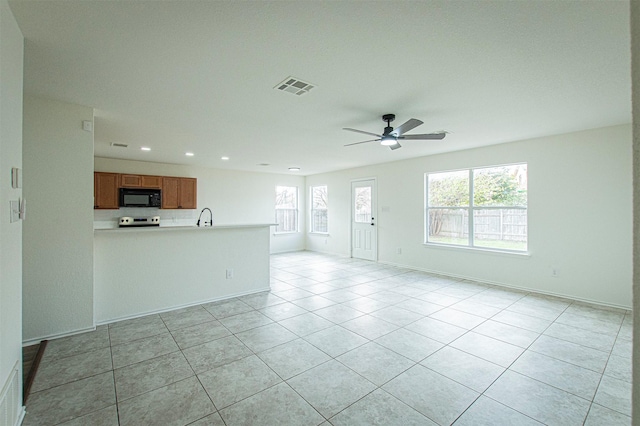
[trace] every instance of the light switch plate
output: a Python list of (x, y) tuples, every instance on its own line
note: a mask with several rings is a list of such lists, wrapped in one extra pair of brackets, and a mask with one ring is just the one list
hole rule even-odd
[(93, 129), (93, 122), (91, 121), (86, 120), (82, 122), (83, 130), (86, 131), (91, 132)]
[(16, 189), (21, 188), (22, 188), (22, 170), (19, 168), (15, 167), (11, 169), (12, 184), (12, 188)]

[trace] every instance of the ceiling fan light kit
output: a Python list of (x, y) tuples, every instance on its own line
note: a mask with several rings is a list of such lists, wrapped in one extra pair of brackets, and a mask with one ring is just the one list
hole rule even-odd
[(342, 128), (345, 130), (369, 135), (378, 137), (375, 139), (343, 145), (348, 146), (378, 141), (384, 146), (388, 146), (392, 151), (401, 147), (399, 140), (441, 140), (446, 136), (446, 132), (423, 134), (405, 135), (406, 132), (424, 123), (420, 120), (412, 118), (400, 126), (395, 129), (389, 124), (396, 119), (394, 114), (386, 114), (381, 117), (387, 124), (382, 135), (378, 134), (350, 128)]
[(396, 145), (397, 143), (397, 139), (392, 136), (383, 136), (381, 139), (381, 145), (385, 146), (389, 146)]

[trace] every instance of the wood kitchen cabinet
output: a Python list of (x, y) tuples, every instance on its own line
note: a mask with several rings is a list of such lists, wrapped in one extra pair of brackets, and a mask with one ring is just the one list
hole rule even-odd
[(193, 178), (167, 177), (162, 177), (162, 209), (197, 209), (197, 179)]
[(162, 188), (162, 177), (160, 176), (141, 175), (125, 174), (120, 174), (120, 187), (133, 188), (155, 188), (159, 189)]
[(120, 181), (119, 180), (120, 175), (113, 173), (94, 172), (94, 209), (119, 209), (118, 190)]

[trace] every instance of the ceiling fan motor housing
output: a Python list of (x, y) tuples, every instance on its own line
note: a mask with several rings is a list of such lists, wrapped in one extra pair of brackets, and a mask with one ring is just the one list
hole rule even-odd
[(387, 124), (387, 125), (384, 130), (383, 135), (384, 136), (386, 136), (394, 130), (390, 125), (391, 122), (395, 120), (395, 114), (386, 114), (382, 116), (383, 122), (384, 120)]

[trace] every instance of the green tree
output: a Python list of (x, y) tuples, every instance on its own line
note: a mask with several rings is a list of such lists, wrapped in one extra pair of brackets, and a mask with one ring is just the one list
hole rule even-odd
[(526, 206), (527, 200), (526, 188), (520, 188), (521, 184), (518, 180), (518, 169), (504, 167), (481, 169), (474, 171), (474, 206)]

